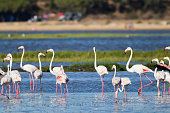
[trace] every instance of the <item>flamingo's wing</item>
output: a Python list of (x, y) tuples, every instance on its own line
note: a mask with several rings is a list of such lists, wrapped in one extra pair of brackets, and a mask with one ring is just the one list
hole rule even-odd
[(129, 78), (128, 77), (125, 77), (121, 78), (121, 85), (127, 85), (131, 84), (131, 82)]
[(156, 64), (155, 67), (159, 68), (158, 69), (170, 71), (170, 67), (168, 65), (159, 63), (160, 64)]
[(108, 73), (107, 68), (104, 66), (101, 65), (97, 67), (96, 70), (99, 75), (109, 74)]
[(16, 81), (14, 82), (19, 81), (20, 83), (21, 79), (21, 76), (18, 70), (12, 70), (10, 74), (13, 81)]
[(42, 71), (38, 69), (38, 71), (37, 69), (34, 73), (34, 77), (37, 79), (40, 79), (42, 76)]
[(120, 82), (120, 77), (114, 77), (113, 76), (112, 81), (113, 86), (118, 85)]
[(27, 71), (28, 72), (33, 72), (37, 70), (38, 68), (36, 66), (29, 64), (27, 64), (23, 66), (23, 70)]
[(140, 73), (153, 72), (151, 69), (141, 64), (137, 64), (135, 65), (134, 65), (129, 69), (133, 72)]
[(54, 74), (58, 76), (62, 74), (62, 68), (60, 67), (54, 67), (53, 70)]

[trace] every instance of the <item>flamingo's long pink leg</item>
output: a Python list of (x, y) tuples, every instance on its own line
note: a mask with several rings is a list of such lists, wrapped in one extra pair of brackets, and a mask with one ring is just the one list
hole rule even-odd
[(64, 97), (65, 95), (65, 86), (64, 88)]
[[(141, 96), (142, 94), (142, 88), (146, 87), (147, 86), (152, 84), (153, 82), (148, 78), (146, 74), (144, 74), (150, 82), (151, 83), (144, 85), (146, 86), (143, 86), (137, 90), (139, 91), (141, 88)], [(141, 78), (141, 75), (140, 76)]]
[(162, 82), (162, 96), (163, 94), (163, 80)]
[(14, 95), (14, 81), (13, 83), (13, 97)]
[[(57, 86), (57, 82), (56, 85), (56, 97), (57, 95), (57, 88), (58, 90)], [(57, 81), (57, 76), (56, 78), (56, 83)]]
[(33, 81), (33, 92), (34, 90), (34, 84), (35, 86), (33, 74), (31, 73)]
[(3, 86), (2, 84), (1, 94), (3, 94)]
[(9, 97), (10, 95), (11, 86), (9, 84)]
[(67, 92), (69, 96), (68, 87), (67, 89), (67, 84), (65, 84), (67, 91)]
[(31, 77), (29, 72), (30, 84), (30, 92), (31, 90)]
[(169, 95), (170, 87), (169, 85), (169, 89), (167, 95)]
[(62, 96), (62, 84), (60, 84), (61, 90), (61, 98)]
[(36, 91), (37, 89), (37, 78), (36, 80)]
[(20, 87), (18, 82), (19, 93), (20, 95)]
[(114, 87), (114, 93), (115, 91), (115, 85)]
[(141, 73), (140, 75), (141, 87), (141, 88), (138, 89), (138, 96), (140, 94), (139, 90), (141, 89), (141, 95), (142, 97), (142, 86), (143, 88), (142, 84)]
[(165, 94), (165, 80), (164, 82), (164, 96)]
[(125, 89), (124, 88), (125, 94), (125, 99), (126, 101), (127, 93), (127, 85)]
[(41, 77), (40, 80), (40, 91), (42, 89), (41, 86)]

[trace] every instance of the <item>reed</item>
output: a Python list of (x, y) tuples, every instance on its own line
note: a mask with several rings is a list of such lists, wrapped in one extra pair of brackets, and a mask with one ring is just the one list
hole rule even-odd
[[(93, 51), (56, 51), (55, 54), (54, 62), (94, 62), (94, 55)], [(124, 54), (124, 50), (120, 50), (118, 51), (97, 51), (97, 62), (125, 62), (129, 59), (130, 53), (129, 51), (127, 54)], [(162, 50), (157, 50), (153, 51), (134, 51), (132, 61), (135, 62), (149, 62), (154, 58), (163, 59), (163, 57), (168, 56), (170, 56), (170, 52)], [(52, 53), (46, 53), (46, 51), (26, 51), (24, 55), (24, 56), (23, 62), (38, 62), (38, 58), (37, 57), (39, 52), (45, 53), (47, 57), (41, 57), (41, 61), (44, 62), (49, 62), (51, 61)], [(20, 62), (21, 57), (22, 53), (23, 52), (19, 52), (17, 53), (12, 53), (13, 57), (13, 61), (16, 62)], [(2, 53), (0, 53), (0, 57), (1, 59), (5, 58), (6, 54)]]

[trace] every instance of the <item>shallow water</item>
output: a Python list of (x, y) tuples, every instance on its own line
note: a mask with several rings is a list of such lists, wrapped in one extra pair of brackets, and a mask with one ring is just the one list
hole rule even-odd
[[(125, 101), (124, 93), (119, 93), (117, 102), (115, 101), (114, 96), (113, 87), (111, 83), (111, 80), (113, 76), (113, 72), (111, 72), (107, 75), (105, 77), (104, 91), (104, 95), (102, 95), (101, 90), (101, 84), (99, 75), (95, 72), (67, 72), (69, 79), (68, 87), (69, 91), (69, 95), (63, 96), (61, 98), (60, 91), (60, 87), (58, 87), (58, 96), (56, 96), (55, 89), (55, 77), (48, 72), (44, 72), (42, 80), (42, 90), (40, 91), (38, 85), (38, 90), (35, 92), (29, 92), (29, 82), (28, 73), (24, 72), (21, 72), (22, 78), (22, 82), (20, 83), (21, 89), (21, 94), (16, 98), (11, 97), (9, 100), (4, 97), (0, 97), (0, 111), (5, 113), (6, 112), (38, 112), (36, 113), (43, 112), (67, 112), (71, 113), (78, 112), (169, 112), (170, 108), (170, 95), (161, 96), (157, 96), (156, 82), (154, 78), (152, 72), (147, 74), (149, 78), (153, 81), (153, 84), (143, 89), (143, 96), (138, 96), (137, 90), (140, 86), (140, 82), (139, 75), (133, 73), (129, 73), (125, 71), (117, 72), (117, 76), (124, 77), (129, 77), (133, 83), (128, 86), (127, 98)], [(147, 84), (149, 81), (142, 75), (143, 84)]]

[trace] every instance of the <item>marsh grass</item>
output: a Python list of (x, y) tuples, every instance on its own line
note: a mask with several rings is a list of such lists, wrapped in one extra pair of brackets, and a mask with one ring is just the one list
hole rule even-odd
[(27, 39), (42, 38), (40, 39), (47, 38), (72, 38), (72, 37), (76, 38), (95, 37), (125, 37), (129, 36), (127, 37), (140, 36), (170, 36), (170, 34), (126, 34), (128, 33), (124, 34), (126, 33), (121, 34), (115, 33), (105, 33), (107, 34), (101, 33), (81, 33), (71, 34), (67, 33), (69, 34), (25, 34), (24, 36), (21, 34), (11, 34), (10, 38), (9, 36), (8, 38), (8, 34), (0, 34), (0, 38), (7, 39)]
[[(55, 54), (54, 62), (93, 62), (94, 60), (94, 55), (93, 51), (56, 51)], [(124, 51), (118, 50), (120, 51), (98, 51), (96, 52), (97, 56), (97, 62), (124, 62), (128, 60), (130, 55), (130, 52), (127, 52), (127, 54), (124, 54)], [(170, 56), (170, 52), (162, 50), (156, 50), (154, 51), (134, 51), (133, 53), (133, 57), (131, 61), (136, 62), (148, 62), (152, 60), (154, 58), (163, 59), (163, 57), (168, 56)], [(46, 53), (46, 51), (26, 51), (24, 55), (23, 62), (38, 62), (38, 53), (41, 52), (47, 55), (45, 56), (47, 57), (41, 57), (41, 61), (44, 62), (49, 62), (51, 61), (52, 53)], [(13, 57), (13, 62), (20, 62), (21, 58), (22, 52), (17, 52), (19, 53), (12, 53)], [(5, 58), (6, 54), (2, 53), (0, 53), (0, 58)]]

